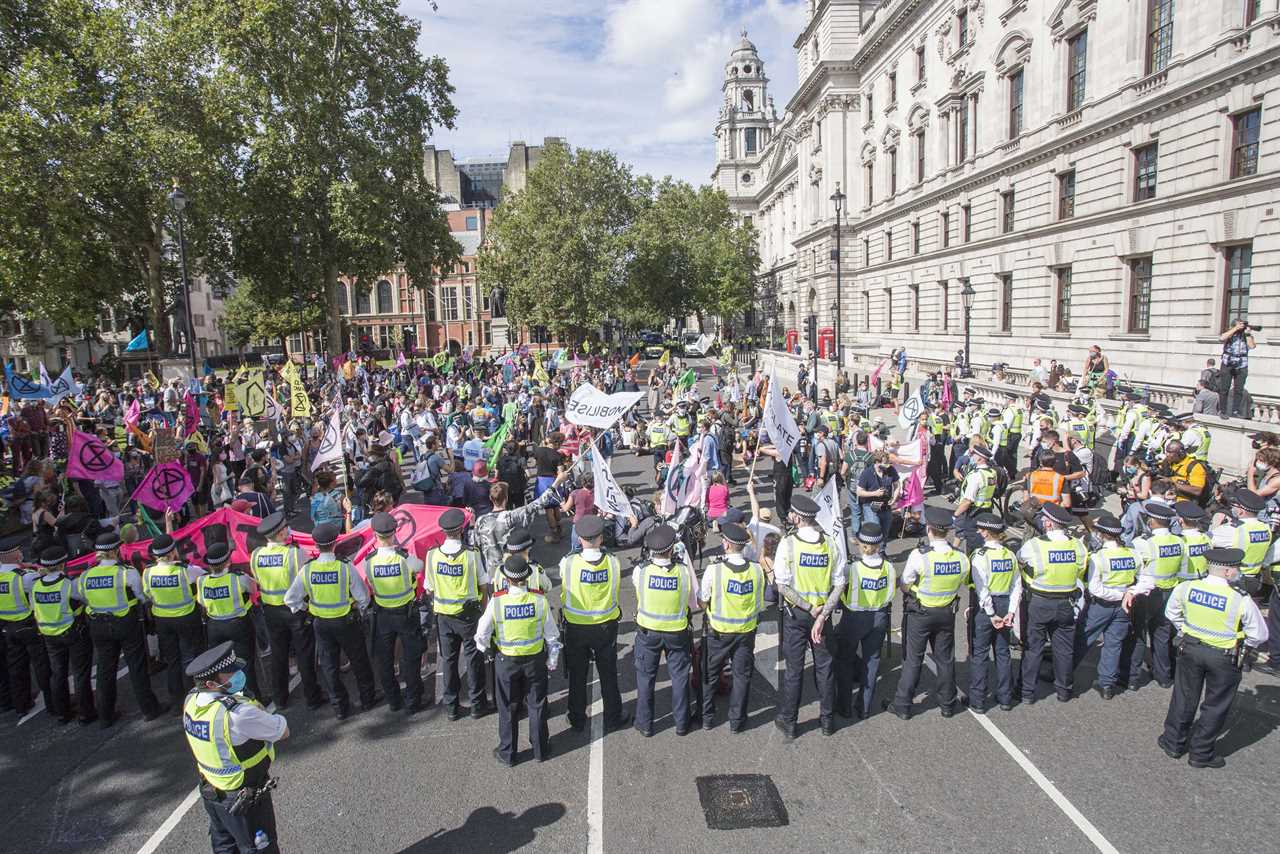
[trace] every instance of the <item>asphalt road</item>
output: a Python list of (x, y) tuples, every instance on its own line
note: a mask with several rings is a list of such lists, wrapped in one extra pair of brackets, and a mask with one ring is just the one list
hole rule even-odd
[[(598, 702), (592, 728), (580, 735), (569, 730), (563, 714), (567, 684), (562, 674), (552, 675), (552, 761), (533, 763), (523, 733), (523, 761), (511, 770), (493, 762), (497, 717), (448, 723), (436, 708), (410, 721), (381, 707), (338, 724), (329, 710), (288, 709), (292, 737), (281, 745), (273, 771), (280, 781), (275, 800), (282, 846), (291, 851), (364, 852), (591, 852), (641, 850), (694, 852), (861, 851), (972, 851), (985, 847), (1024, 852), (1146, 851), (1217, 852), (1228, 839), (1232, 850), (1275, 850), (1279, 828), (1268, 795), (1280, 788), (1274, 731), (1280, 724), (1280, 685), (1257, 674), (1246, 674), (1221, 747), (1226, 769), (1199, 771), (1167, 758), (1155, 745), (1170, 694), (1153, 685), (1106, 703), (1090, 689), (1096, 652), (1077, 670), (1076, 699), (992, 712), (985, 721), (968, 711), (944, 720), (928, 698), (932, 676), (922, 678), (915, 717), (906, 723), (886, 713), (841, 728), (832, 739), (820, 736), (812, 681), (807, 678), (798, 740), (787, 745), (771, 724), (778, 683), (775, 625), (770, 618), (761, 628), (747, 732), (732, 736), (723, 721), (712, 731), (674, 734), (668, 681), (659, 677), (655, 738), (645, 739), (630, 728), (602, 737)], [(15, 727), (12, 717), (0, 724), (0, 769), (9, 808), (0, 812), (1, 849), (26, 852), (199, 852), (209, 850), (203, 808), (190, 798), (196, 775), (178, 723), (144, 725), (124, 683), (119, 698), (130, 714), (112, 730), (59, 726), (43, 714)], [(697, 778), (732, 774), (769, 775), (786, 809), (789, 825), (765, 829), (709, 830), (698, 795)], [(620, 672), (624, 702), (634, 701), (632, 587), (624, 582)], [(651, 460), (622, 452), (613, 467), (623, 486), (651, 487)], [(878, 697), (890, 696), (898, 680), (900, 650), (895, 633), (892, 653), (882, 664)], [(962, 632), (958, 633), (957, 676), (962, 689), (969, 680)], [(550, 564), (560, 553), (539, 544), (534, 555)], [(899, 559), (913, 544), (900, 542), (889, 553)], [(1040, 697), (1053, 693), (1042, 681)]]

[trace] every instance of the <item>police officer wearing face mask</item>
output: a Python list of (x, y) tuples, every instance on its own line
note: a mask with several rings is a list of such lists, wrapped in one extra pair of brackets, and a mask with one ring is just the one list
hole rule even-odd
[(194, 679), (197, 687), (187, 695), (183, 707), (183, 727), (201, 779), (199, 788), (208, 818), (212, 849), (214, 853), (256, 851), (279, 852), (276, 823), (270, 790), (274, 783), (268, 775), (276, 744), (290, 735), (285, 716), (266, 712), (260, 703), (243, 693), (246, 685), (245, 661), (236, 656), (233, 643), (228, 640), (199, 656), (186, 668), (186, 675)]

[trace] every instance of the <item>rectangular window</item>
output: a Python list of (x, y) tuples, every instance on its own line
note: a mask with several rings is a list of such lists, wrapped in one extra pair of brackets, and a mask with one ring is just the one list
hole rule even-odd
[(815, 133), (815, 150), (820, 150), (822, 145), (822, 120), (820, 119), (814, 123)]
[(431, 321), (435, 321), (439, 319), (437, 312), (437, 306), (435, 290), (434, 286), (428, 285), (424, 290), (426, 297), (426, 305), (427, 319)]
[(874, 93), (869, 91), (866, 93), (866, 111), (865, 120), (868, 124), (872, 122), (874, 117)]
[(1138, 202), (1151, 199), (1156, 197), (1158, 158), (1158, 143), (1154, 143), (1135, 150), (1134, 155), (1134, 201)]
[(893, 308), (892, 289), (886, 288), (883, 292), (884, 303), (885, 307), (885, 319), (886, 331), (892, 333), (893, 331)]
[(1257, 174), (1260, 130), (1260, 107), (1233, 116), (1231, 178), (1237, 178)]
[(916, 157), (915, 168), (915, 177), (916, 183), (922, 183), (925, 178), (925, 132), (922, 128), (914, 134), (915, 140), (915, 153)]
[(889, 186), (888, 191), (890, 196), (896, 194), (897, 172), (897, 156), (898, 152), (895, 147), (888, 152), (889, 164)]
[(471, 231), (478, 230), (478, 216), (467, 216), (465, 219), (465, 226), (466, 230)]
[(1056, 269), (1056, 331), (1060, 333), (1070, 332), (1072, 272), (1070, 266)]
[(968, 157), (969, 118), (967, 106), (962, 106), (959, 110), (958, 122), (959, 126), (958, 151), (958, 156), (959, 162), (964, 162)]
[(868, 292), (863, 292), (862, 297), (863, 321), (864, 331), (870, 331), (871, 327), (871, 320), (870, 297)]
[(966, 8), (962, 8), (956, 12), (957, 43), (956, 48), (957, 50), (964, 47), (969, 42), (968, 23), (968, 12)]
[(1009, 76), (1009, 138), (1013, 139), (1021, 134), (1023, 127), (1023, 71), (1020, 69)]
[(1146, 65), (1146, 74), (1152, 74), (1162, 71), (1167, 66), (1172, 50), (1174, 15), (1174, 0), (1148, 0), (1149, 8)]
[(971, 205), (963, 205), (961, 208), (961, 236), (962, 242), (967, 243), (971, 241)]
[(1261, 4), (1262, 0), (1244, 0), (1244, 26), (1251, 26), (1257, 19), (1261, 12)]
[(1013, 294), (1013, 273), (998, 274), (1000, 289), (1000, 305), (1001, 313), (1000, 332), (1011, 332), (1012, 326)]
[(910, 228), (912, 253), (916, 255), (920, 254), (920, 227), (918, 222), (912, 222)]
[(864, 266), (870, 266), (870, 239), (863, 237), (863, 246)]
[(911, 287), (911, 330), (919, 330), (919, 286), (913, 284)]
[(922, 45), (915, 48), (916, 68), (916, 76), (917, 82), (923, 82), (926, 78), (926, 66), (925, 49)]
[(893, 261), (893, 249), (892, 230), (886, 230), (884, 234), (885, 242), (885, 247), (886, 261)]
[(474, 314), (475, 303), (471, 285), (465, 283), (462, 288), (463, 308), (463, 320), (471, 320)]
[(949, 212), (943, 211), (940, 216), (940, 222), (941, 246), (946, 249), (950, 244), (950, 238), (949, 229), (950, 219)]
[(470, 274), (470, 262), (463, 262), (461, 266), (462, 266), (462, 274)]
[(949, 327), (949, 284), (945, 281), (939, 281), (939, 328), (943, 331), (948, 331)]
[(749, 155), (755, 154), (757, 150), (757, 128), (748, 128), (744, 130), (745, 153)]
[(1225, 251), (1226, 272), (1224, 308), (1221, 328), (1225, 329), (1237, 319), (1248, 320), (1252, 269), (1252, 244), (1246, 244), (1227, 247)]
[(1058, 189), (1059, 193), (1058, 204), (1058, 220), (1071, 219), (1074, 215), (1075, 175), (1074, 170), (1058, 175)]
[(444, 307), (444, 321), (458, 321), (458, 297), (456, 287), (451, 286), (447, 286), (442, 289), (442, 295)]
[(1068, 59), (1067, 102), (1068, 110), (1074, 111), (1082, 106), (1085, 94), (1087, 59), (1087, 29), (1068, 39), (1067, 43)]
[(864, 188), (867, 206), (874, 202), (874, 169), (873, 164), (869, 163), (864, 166)]
[(1149, 333), (1152, 274), (1152, 258), (1149, 256), (1130, 260), (1130, 283), (1128, 332), (1133, 333)]
[(897, 78), (896, 73), (888, 73), (888, 102), (890, 106), (895, 105), (897, 101)]
[(482, 338), (484, 346), (492, 346), (492, 339), (491, 322), (485, 321), (482, 325)]
[(1015, 198), (1014, 191), (1010, 190), (1001, 194), (1001, 213), (1002, 233), (1008, 234), (1015, 230)]

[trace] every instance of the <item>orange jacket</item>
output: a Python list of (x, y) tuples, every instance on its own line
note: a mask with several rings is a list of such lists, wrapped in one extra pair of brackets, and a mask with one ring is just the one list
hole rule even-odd
[(1065, 477), (1055, 471), (1038, 469), (1030, 473), (1028, 484), (1028, 490), (1030, 495), (1043, 503), (1061, 504), (1065, 482)]

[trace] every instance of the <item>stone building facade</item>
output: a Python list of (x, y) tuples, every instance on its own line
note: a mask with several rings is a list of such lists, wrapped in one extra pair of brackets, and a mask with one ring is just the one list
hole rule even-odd
[[(1276, 190), (1280, 178), (1280, 23), (1276, 0), (811, 0), (808, 23), (793, 43), (800, 82), (779, 118), (768, 90), (762, 60), (745, 35), (727, 64), (713, 179), (760, 232), (759, 326), (781, 338), (816, 315), (818, 327), (838, 327), (845, 356), (904, 345), (913, 356), (947, 362), (964, 346), (963, 291), (972, 288), (971, 357), (975, 365), (1057, 358), (1078, 371), (1090, 344), (1099, 344), (1122, 376), (1153, 383), (1192, 385), (1206, 358), (1220, 355), (1219, 334), (1237, 315), (1262, 328), (1250, 361), (1250, 390), (1267, 395), (1280, 366), (1268, 337), (1280, 311)], [(834, 203), (837, 188), (843, 195), (841, 287), (836, 299)]]

